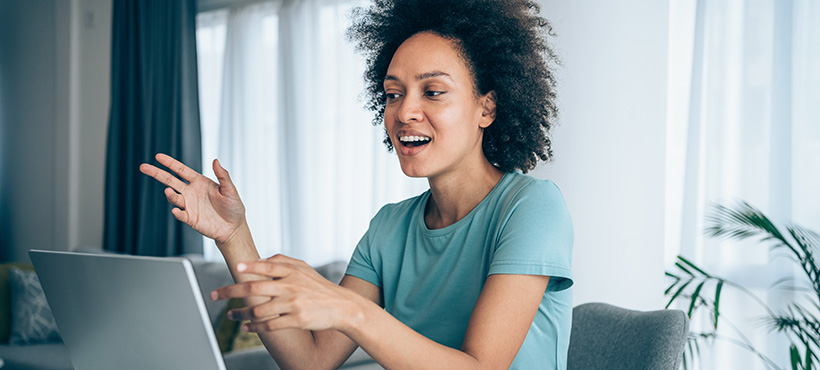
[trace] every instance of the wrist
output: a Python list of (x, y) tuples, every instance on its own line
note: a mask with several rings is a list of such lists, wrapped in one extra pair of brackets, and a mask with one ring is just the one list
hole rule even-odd
[(369, 320), (371, 309), (376, 306), (373, 302), (352, 291), (346, 289), (349, 296), (348, 303), (345, 310), (341, 316), (342, 320), (339, 330), (352, 338), (357, 336), (364, 332), (364, 329)]
[[(241, 225), (227, 238), (223, 241), (215, 241), (218, 248), (231, 272), (232, 275), (237, 283), (242, 282), (256, 280), (265, 280), (265, 277), (244, 273), (240, 273), (235, 270), (236, 264), (240, 262), (257, 261), (260, 259), (258, 252), (256, 249), (247, 224), (243, 221)], [(247, 298), (245, 302), (249, 302)], [(262, 302), (252, 303), (257, 304)]]
[(239, 225), (224, 238), (220, 239), (214, 239), (214, 242), (216, 242), (216, 246), (221, 250), (223, 248), (229, 248), (233, 245), (242, 243), (244, 238), (250, 237), (251, 232), (247, 222), (243, 216), (241, 223), (240, 221)]

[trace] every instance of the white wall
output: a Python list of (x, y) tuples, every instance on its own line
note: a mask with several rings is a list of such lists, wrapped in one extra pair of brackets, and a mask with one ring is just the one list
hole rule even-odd
[(533, 171), (534, 176), (552, 179), (561, 187), (571, 212), (575, 228), (573, 263), (575, 304), (599, 301), (634, 309), (649, 310), (663, 308), (664, 272), (664, 204), (667, 36), (668, 32), (668, 1), (636, 0), (627, 2), (603, 0), (542, 0), (542, 13), (551, 21), (557, 35), (554, 44), (563, 62), (559, 75), (560, 124), (553, 134), (555, 161)]
[(72, 100), (71, 139), (72, 148), (69, 205), (69, 236), (68, 245), (69, 249), (84, 248), (102, 248), (104, 185), (105, 162), (107, 146), (107, 131), (110, 107), (110, 84), (112, 0), (72, 0), (73, 10), (71, 17), (75, 36), (72, 46), (71, 95)]
[(55, 129), (56, 105), (56, 81), (57, 35), (55, 23), (57, 9), (54, 1), (25, 1), (0, 0), (0, 98), (0, 125), (2, 129), (1, 177), (0, 208), (2, 259), (23, 260), (27, 259), (24, 248), (54, 248), (59, 231), (56, 197), (59, 190), (55, 183), (55, 167), (61, 145)]
[(111, 0), (38, 0), (26, 1), (0, 0), (0, 226), (0, 261), (28, 261), (27, 250), (35, 248), (62, 250), (72, 250), (82, 246), (101, 247), (102, 232), (103, 177), (110, 88)]

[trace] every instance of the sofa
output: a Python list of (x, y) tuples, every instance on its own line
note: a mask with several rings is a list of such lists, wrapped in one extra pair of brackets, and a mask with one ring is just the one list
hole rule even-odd
[[(277, 370), (278, 368), (264, 347), (258, 346), (258, 341), (244, 344), (239, 348), (230, 348), (237, 347), (238, 336), (248, 334), (237, 331), (238, 325), (225, 317), (226, 306), (231, 303), (223, 301), (215, 302), (205, 298), (206, 306), (219, 340), (227, 370), (251, 369), (258, 370)], [(67, 350), (61, 342), (18, 345), (0, 342), (0, 365), (3, 370), (73, 370)], [(208, 297), (211, 290), (234, 282), (224, 262), (208, 262), (198, 255), (184, 256), (191, 261), (204, 297)], [(382, 369), (360, 348), (340, 368), (351, 370), (373, 370)], [(317, 268), (318, 272), (330, 280), (336, 282), (340, 281), (344, 273), (345, 262), (335, 262)], [(9, 287), (0, 285), (0, 294), (8, 294)], [(8, 273), (9, 264), (0, 266), (0, 273)], [(15, 268), (30, 269), (30, 266), (15, 264)], [(8, 284), (8, 280), (0, 279), (0, 283)], [(2, 314), (11, 314), (5, 308)]]

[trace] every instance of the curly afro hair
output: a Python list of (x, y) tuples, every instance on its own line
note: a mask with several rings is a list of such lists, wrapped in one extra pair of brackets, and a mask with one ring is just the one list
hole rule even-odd
[[(453, 41), (459, 49), (473, 75), (478, 96), (494, 91), (496, 95), (496, 119), (484, 132), (482, 145), (484, 154), (489, 161), (504, 172), (519, 170), (526, 172), (534, 168), (539, 160), (548, 161), (552, 156), (549, 131), (557, 118), (554, 66), (560, 63), (546, 39), (553, 35), (550, 23), (539, 15), (539, 6), (534, 1), (524, 0), (375, 0), (369, 8), (355, 8), (351, 14), (353, 23), (347, 30), (347, 37), (368, 61), (365, 73), (367, 109), (377, 112), (372, 124), (377, 125), (383, 123), (386, 98), (383, 88), (384, 77), (395, 52), (404, 41), (419, 32), (431, 32)], [(393, 148), (388, 136), (384, 141), (389, 151)]]

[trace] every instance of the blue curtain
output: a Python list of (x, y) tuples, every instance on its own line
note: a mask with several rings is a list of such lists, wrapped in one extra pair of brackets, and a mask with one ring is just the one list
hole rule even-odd
[(202, 238), (186, 225), (175, 220), (163, 192), (164, 186), (139, 172), (138, 167), (143, 162), (155, 163), (154, 155), (159, 152), (169, 154), (200, 172), (201, 146), (197, 84), (195, 29), (196, 0), (115, 0), (113, 6), (111, 104), (105, 183), (105, 221), (103, 246), (105, 250), (140, 255), (167, 256), (202, 252)]

